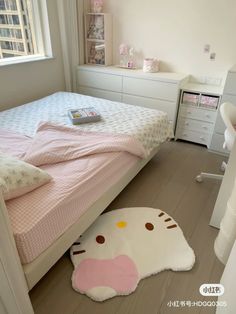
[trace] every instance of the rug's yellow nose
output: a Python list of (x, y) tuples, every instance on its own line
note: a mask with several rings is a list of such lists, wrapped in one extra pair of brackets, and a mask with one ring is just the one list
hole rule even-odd
[(127, 226), (127, 222), (123, 221), (120, 221), (116, 223), (116, 226), (119, 228), (125, 228)]

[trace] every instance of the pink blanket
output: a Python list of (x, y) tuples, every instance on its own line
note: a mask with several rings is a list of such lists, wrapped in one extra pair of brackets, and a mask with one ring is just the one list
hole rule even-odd
[[(141, 158), (134, 155), (142, 156), (144, 152), (142, 145), (128, 136), (116, 136), (86, 132), (81, 132), (76, 129), (46, 124), (41, 125), (37, 134), (34, 139), (0, 130), (0, 150), (6, 153), (10, 153), (21, 158), (30, 159), (37, 164), (47, 163), (41, 167), (52, 176), (53, 180), (46, 185), (22, 196), (6, 202), (18, 251), (23, 264), (31, 262), (46, 249), (86, 212), (88, 208), (112, 186), (117, 183)], [(69, 158), (73, 160), (60, 161)], [(101, 145), (99, 149), (99, 140)], [(123, 148), (125, 151), (120, 152)]]
[(37, 132), (30, 145), (23, 159), (27, 162), (37, 166), (41, 166), (47, 164), (52, 164), (68, 160), (71, 160), (99, 153), (118, 152), (127, 152), (138, 157), (142, 158), (146, 157), (146, 151), (139, 141), (130, 136), (121, 134), (113, 134), (93, 132), (85, 132), (73, 127), (69, 127), (46, 122), (39, 124)]
[(14, 156), (19, 158), (23, 158), (32, 141), (32, 138), (28, 136), (10, 131), (4, 130), (5, 129), (0, 129), (0, 152)]

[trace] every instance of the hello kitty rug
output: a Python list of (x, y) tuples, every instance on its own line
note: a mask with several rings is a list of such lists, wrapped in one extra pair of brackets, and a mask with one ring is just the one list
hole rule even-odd
[(71, 248), (70, 253), (74, 269), (72, 277), (72, 285), (75, 290), (90, 297), (96, 301), (103, 301), (118, 295), (127, 295), (133, 292), (136, 288), (140, 280), (151, 275), (156, 274), (163, 270), (184, 271), (190, 270), (193, 266), (195, 261), (195, 254), (186, 241), (182, 231), (176, 222), (166, 213), (158, 209), (140, 207), (138, 208), (130, 208), (120, 209), (108, 212), (100, 216), (95, 222), (78, 240)]

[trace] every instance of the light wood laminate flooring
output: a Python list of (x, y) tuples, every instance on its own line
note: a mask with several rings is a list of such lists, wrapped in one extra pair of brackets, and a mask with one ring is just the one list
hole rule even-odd
[(195, 176), (201, 171), (220, 173), (220, 164), (226, 158), (209, 152), (204, 147), (184, 142), (170, 142), (164, 144), (159, 152), (111, 204), (107, 210), (125, 207), (141, 206), (159, 208), (170, 214), (180, 225), (190, 245), (194, 250), (196, 255), (196, 263), (192, 270), (187, 272), (178, 272), (166, 271), (143, 280), (139, 284), (137, 290), (129, 296), (117, 297), (101, 303), (94, 302), (87, 297), (76, 292), (71, 287), (71, 276), (73, 269), (67, 252), (48, 273), (33, 289), (30, 293), (31, 300), (36, 314), (158, 314), (181, 313), (202, 313), (210, 314), (216, 312), (214, 307), (187, 306), (183, 307), (168, 307), (168, 301), (209, 301), (215, 298), (203, 298), (199, 293), (199, 288), (202, 283), (218, 283), (222, 274), (223, 266), (216, 258), (213, 247), (218, 230), (209, 226), (209, 222), (220, 185), (220, 182), (209, 180), (200, 184), (195, 182)]

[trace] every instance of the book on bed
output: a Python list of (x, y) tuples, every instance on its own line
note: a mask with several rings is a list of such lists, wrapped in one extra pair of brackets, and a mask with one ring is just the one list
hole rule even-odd
[(96, 122), (100, 120), (101, 120), (101, 116), (96, 109), (92, 107), (90, 107), (86, 108), (72, 109), (68, 111), (69, 118), (70, 118), (73, 124), (79, 124), (83, 123)]

